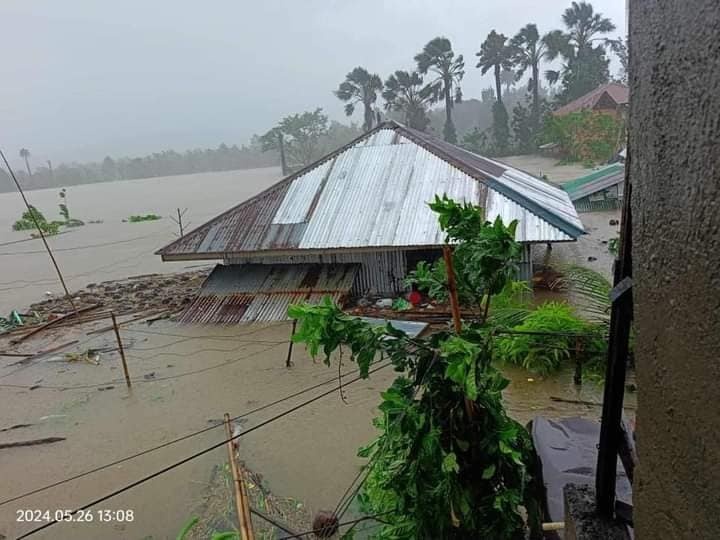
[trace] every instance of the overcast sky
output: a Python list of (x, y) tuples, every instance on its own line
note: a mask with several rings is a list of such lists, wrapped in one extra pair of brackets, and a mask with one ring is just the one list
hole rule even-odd
[[(0, 89), (0, 146), (17, 161), (18, 149), (26, 146), (38, 161), (51, 159), (55, 162), (147, 153), (154, 151), (246, 142), (253, 133), (263, 133), (284, 115), (323, 106), (331, 118), (344, 120), (341, 103), (331, 94), (348, 71), (359, 64), (384, 77), (396, 69), (412, 69), (414, 56), (430, 38), (440, 35), (450, 38), (456, 51), (466, 57), (465, 97), (475, 97), (492, 82), (475, 68), (475, 54), (487, 33), (493, 29), (510, 36), (529, 21), (537, 23), (541, 33), (561, 26), (561, 12), (570, 4), (569, 0), (257, 0), (219, 0), (208, 2), (181, 0), (125, 0), (119, 1), (77, 0), (1, 0), (0, 12), (3, 59)], [(625, 0), (594, 0), (594, 7), (615, 22), (619, 36), (625, 29)], [(358, 112), (353, 120), (362, 122)]]

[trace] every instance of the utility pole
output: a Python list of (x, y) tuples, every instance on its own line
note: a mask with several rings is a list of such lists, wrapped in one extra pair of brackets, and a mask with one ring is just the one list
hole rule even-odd
[(47, 160), (48, 168), (49, 168), (50, 178), (53, 185), (54, 187), (55, 183), (54, 171), (53, 169), (51, 160)]
[(285, 152), (284, 144), (284, 140), (282, 132), (278, 131), (278, 137), (280, 156), (281, 162), (282, 176), (286, 176), (288, 173)]
[(27, 210), (34, 224), (55, 269), (68, 301), (72, 308), (77, 313), (77, 308), (73, 301), (66, 284), (61, 271), (43, 232), (35, 212), (29, 203), (27, 198), (21, 186), (4, 153), (0, 149), (0, 157), (4, 163), (19, 192)]
[(179, 227), (179, 235), (181, 239), (184, 235), (183, 218), (188, 209), (186, 208), (181, 212), (180, 208), (177, 208), (177, 218), (173, 217), (174, 216), (169, 216), (172, 221), (176, 223)]

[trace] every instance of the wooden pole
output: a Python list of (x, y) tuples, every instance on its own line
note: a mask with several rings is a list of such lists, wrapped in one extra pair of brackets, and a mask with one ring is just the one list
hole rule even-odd
[(181, 239), (184, 235), (182, 220), (182, 215), (180, 209), (181, 208), (177, 208), (178, 222), (180, 234)]
[(286, 367), (289, 368), (293, 365), (292, 358), (293, 345), (294, 343), (292, 339), (296, 331), (297, 324), (297, 320), (295, 318), (292, 325), (291, 338), (289, 344), (286, 361)]
[(234, 445), (232, 439), (232, 432), (230, 424), (230, 417), (229, 413), (225, 413), (224, 420), (230, 468), (232, 473), (237, 515), (238, 517), (240, 536), (241, 540), (254, 540), (250, 510), (249, 499), (243, 477), (243, 472), (236, 460)]
[(574, 384), (579, 386), (582, 385), (582, 357), (581, 359), (582, 351), (582, 343), (579, 337), (576, 337), (575, 344), (575, 363)]
[(125, 378), (128, 389), (132, 387), (128, 369), (125, 355), (124, 350), (119, 331), (119, 328), (116, 319), (115, 314), (112, 312), (110, 313), (113, 325), (113, 326), (117, 341), (122, 363)]
[(280, 154), (281, 166), (282, 176), (286, 176), (288, 174), (284, 143), (284, 138), (282, 132), (278, 131), (277, 135), (278, 137), (279, 150)]
[(65, 293), (66, 298), (71, 306), (73, 310), (77, 312), (77, 309), (73, 301), (63, 277), (62, 273), (55, 258), (38, 221), (37, 217), (33, 211), (23, 190), (3, 152), (0, 150), (0, 156), (4, 162), (21, 196), (31, 218), (35, 226), (55, 269), (61, 284)]

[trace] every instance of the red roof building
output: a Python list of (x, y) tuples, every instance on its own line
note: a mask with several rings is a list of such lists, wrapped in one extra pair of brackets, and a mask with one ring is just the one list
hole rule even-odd
[(629, 89), (626, 85), (612, 82), (602, 85), (594, 90), (576, 99), (554, 111), (552, 115), (559, 116), (583, 110), (592, 110), (616, 114), (629, 103)]

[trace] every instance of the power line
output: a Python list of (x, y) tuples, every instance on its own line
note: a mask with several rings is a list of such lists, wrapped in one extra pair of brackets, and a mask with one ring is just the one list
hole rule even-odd
[[(383, 446), (376, 451), (368, 462), (358, 473), (343, 494), (337, 504), (333, 513), (338, 519), (342, 517), (349, 508), (352, 501), (355, 498), (369, 476), (375, 463), (385, 449), (388, 439), (385, 439)], [(421, 387), (434, 365), (438, 357), (436, 353), (414, 389), (411, 399), (414, 401)], [(407, 408), (395, 421), (393, 425), (398, 424), (402, 421), (407, 413)], [(364, 477), (355, 487), (355, 485), (364, 473)]]
[[(144, 248), (135, 254), (128, 257), (124, 257), (119, 260), (93, 269), (88, 271), (67, 276), (70, 279), (91, 275), (101, 270), (109, 268), (117, 269), (134, 268), (140, 265), (141, 263), (126, 265), (118, 265), (119, 262), (134, 260), (147, 255), (148, 253), (148, 249)], [(54, 282), (54, 279), (44, 278), (45, 279), (33, 280), (25, 280), (21, 279), (4, 282), (0, 282), (0, 285), (11, 285), (15, 283), (25, 283), (25, 285), (8, 287), (0, 290), (1, 291), (13, 290), (22, 288), (26, 288), (33, 285), (42, 284), (49, 284)], [(157, 235), (167, 232), (168, 231), (163, 231)], [(154, 251), (154, 247), (149, 251)]]
[[(223, 426), (223, 422), (213, 425), (166, 442), (131, 455), (97, 467), (53, 483), (21, 494), (2, 501), (0, 501), (1, 506), (70, 482), (109, 468), (164, 448)], [(260, 406), (232, 418), (233, 421), (252, 415), (299, 396), (336, 381), (338, 377), (334, 376), (331, 378), (289, 395), (285, 396), (274, 401)], [(359, 372), (359, 367), (353, 370), (345, 373), (342, 376), (347, 376)]]
[[(122, 240), (107, 242), (103, 243), (74, 246), (63, 248), (57, 248), (53, 251), (58, 252), (74, 251), (91, 248), (103, 247), (117, 245), (136, 241), (157, 236), (158, 236), (162, 233), (153, 233), (153, 234)], [(40, 250), (33, 250), (35, 251), (13, 252), (0, 252), (0, 256), (26, 255), (43, 253), (46, 251)], [(163, 233), (167, 231), (162, 231)]]
[(73, 311), (77, 311), (69, 292), (59, 267), (41, 228), (34, 210), (30, 205), (17, 179), (2, 150), (0, 150), (0, 154), (17, 188), (36, 227), (51, 260), (54, 266), (64, 290), (68, 301), (72, 307)]
[[(341, 388), (337, 386), (297, 405), (227, 439), (223, 438), (222, 441), (178, 461), (108, 494), (98, 498), (70, 512), (73, 515), (105, 501), (155, 478), (225, 445), (229, 442), (249, 434), (327, 396)], [(52, 520), (18, 537), (21, 540), (58, 523), (58, 520)], [(390, 361), (374, 369), (368, 373), (372, 373), (393, 365)], [(348, 385), (363, 379), (366, 377), (359, 376), (344, 384)]]
[[(254, 355), (263, 353), (286, 343), (284, 341), (265, 348), (231, 360), (218, 364), (183, 373), (161, 377), (157, 377), (148, 379), (144, 378), (133, 378), (130, 382), (147, 383), (176, 379), (209, 371), (236, 363), (249, 357)], [(0, 387), (23, 389), (35, 389), (70, 390), (89, 389), (98, 388), (119, 383), (123, 380), (119, 379), (96, 384), (84, 385), (72, 385), (68, 386), (58, 385), (34, 385), (0, 384)], [(136, 359), (146, 360), (154, 357), (147, 358), (133, 357)], [(197, 354), (204, 351), (200, 350), (191, 354)]]
[(124, 330), (125, 332), (172, 337), (195, 339), (226, 340), (235, 340), (239, 337), (247, 336), (262, 332), (268, 329), (288, 324), (288, 321), (277, 321), (258, 328), (249, 332), (245, 332), (236, 336), (225, 336), (203, 335), (199, 335), (189, 336), (181, 334), (166, 332), (162, 332), (140, 329), (136, 329), (128, 328)]

